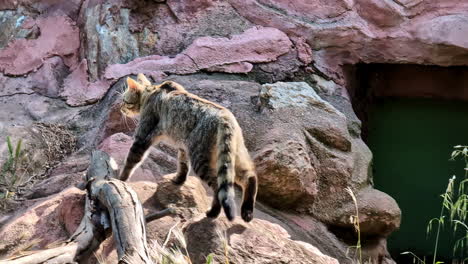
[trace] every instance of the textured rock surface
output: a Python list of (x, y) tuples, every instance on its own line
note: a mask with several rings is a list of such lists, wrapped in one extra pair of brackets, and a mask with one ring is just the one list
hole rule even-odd
[[(176, 172), (176, 161), (173, 157), (169, 156), (158, 149), (152, 148), (147, 161), (140, 167), (136, 170), (129, 180), (130, 181), (154, 181), (166, 174), (170, 172)], [(99, 149), (106, 152), (119, 164), (124, 164), (129, 150), (133, 142), (132, 138), (122, 133), (118, 133), (112, 135), (106, 139), (99, 145)]]
[(36, 20), (29, 20), (24, 23), (22, 27), (30, 28), (37, 26), (41, 33), (37, 39), (16, 39), (9, 43), (8, 46), (0, 51), (0, 72), (11, 75), (23, 75), (35, 70), (42, 66), (44, 60), (52, 56), (58, 55), (62, 57), (67, 65), (71, 66), (76, 64), (77, 55), (79, 46), (79, 33), (78, 29), (70, 19), (64, 16), (50, 16), (52, 17), (39, 18)]
[[(84, 211), (79, 209), (84, 207), (84, 199), (83, 192), (75, 188), (69, 188), (61, 193), (52, 197), (47, 200), (38, 202), (26, 211), (17, 216), (7, 224), (0, 228), (0, 234), (2, 238), (0, 242), (0, 255), (5, 256), (21, 250), (43, 248), (49, 244), (67, 239), (71, 233), (67, 233), (77, 227)], [(77, 211), (70, 210), (74, 207)]]
[[(189, 91), (216, 102), (232, 110), (244, 131), (247, 145), (256, 162), (260, 181), (259, 199), (274, 207), (258, 215), (267, 220), (281, 225), (293, 239), (307, 242), (343, 263), (347, 263), (346, 248), (355, 242), (348, 236), (351, 225), (348, 220), (354, 206), (344, 189), (350, 185), (357, 197), (362, 216), (363, 248), (368, 257), (389, 262), (385, 239), (399, 225), (400, 211), (392, 198), (372, 188), (371, 162), (372, 154), (361, 138), (361, 124), (354, 112), (350, 101), (351, 85), (345, 82), (348, 66), (360, 63), (429, 64), (445, 66), (468, 64), (467, 20), (468, 2), (459, 0), (430, 1), (412, 0), (314, 0), (310, 1), (266, 0), (193, 1), (59, 0), (7, 0), (0, 3), (0, 133), (24, 139), (25, 143), (37, 140), (21, 127), (31, 127), (34, 122), (67, 124), (76, 136), (79, 152), (69, 156), (58, 167), (45, 170), (44, 180), (25, 195), (29, 198), (18, 204), (18, 211), (36, 202), (35, 198), (52, 196), (65, 186), (75, 184), (87, 166), (86, 154), (98, 147), (109, 151), (121, 165), (132, 142), (133, 121), (123, 119), (118, 109), (125, 76), (144, 72), (155, 81), (173, 79), (184, 85)], [(136, 173), (133, 180), (161, 181), (161, 176), (176, 171), (174, 150), (162, 144), (151, 151), (149, 158)], [(222, 219), (213, 224), (231, 230), (232, 246), (236, 248), (235, 261), (249, 263), (246, 257), (252, 248), (240, 246), (245, 242), (236, 232), (246, 227), (240, 222), (231, 226)], [(411, 96), (433, 95), (448, 98), (467, 99), (461, 84), (444, 91), (434, 91), (431, 85), (422, 85), (425, 89), (412, 91)], [(284, 233), (270, 222), (253, 222), (256, 230), (247, 229), (242, 236), (266, 244), (276, 242), (267, 236), (260, 238), (257, 231)], [(309, 247), (292, 241), (284, 234), (278, 244), (285, 243), (284, 255), (310, 256)], [(205, 210), (209, 203), (189, 199), (200, 187), (194, 182), (189, 196), (167, 198), (170, 203), (180, 199)], [(208, 227), (208, 223), (192, 221), (189, 229), (195, 237), (213, 234), (200, 231)], [(267, 251), (256, 251), (259, 263), (267, 263), (277, 248), (268, 246)], [(165, 231), (173, 225), (175, 219), (165, 218), (153, 224), (153, 230), (160, 226)], [(404, 89), (391, 91), (382, 88), (377, 93), (402, 96), (411, 94)], [(187, 217), (191, 219), (203, 211), (188, 210)], [(397, 70), (385, 78), (399, 79)], [(11, 221), (9, 215), (0, 217), (0, 222)], [(424, 83), (424, 76), (416, 74), (415, 78)], [(2, 151), (5, 151), (4, 139), (0, 139)], [(463, 78), (451, 81), (463, 84)], [(157, 188), (172, 188), (163, 184)]]
[(219, 38), (205, 37), (196, 39), (189, 47), (180, 54), (173, 58), (162, 56), (152, 56), (140, 58), (124, 65), (115, 65), (111, 66), (106, 70), (105, 77), (109, 79), (117, 79), (126, 75), (142, 73), (150, 75), (156, 72), (164, 72), (180, 74), (194, 73), (200, 70), (207, 69), (211, 71), (218, 69), (223, 72), (235, 72), (239, 73), (246, 72), (250, 69), (249, 62), (253, 63), (268, 62), (276, 60), (279, 56), (288, 52), (292, 44), (288, 37), (279, 30), (272, 28), (252, 28), (239, 35), (235, 35), (230, 38)]

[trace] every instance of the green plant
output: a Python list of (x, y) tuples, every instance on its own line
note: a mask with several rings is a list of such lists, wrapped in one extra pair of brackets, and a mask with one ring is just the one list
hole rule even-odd
[(6, 190), (4, 194), (3, 193), (3, 198), (8, 198), (11, 194), (12, 188), (16, 186), (20, 183), (22, 177), (19, 174), (19, 169), (22, 158), (22, 141), (20, 138), (17, 142), (15, 148), (13, 145), (9, 136), (6, 137), (7, 147), (7, 157), (2, 166), (0, 172), (0, 184), (6, 186)]
[[(445, 193), (441, 195), (442, 201), (441, 209), (439, 217), (431, 219), (428, 223), (426, 231), (427, 235), (431, 234), (433, 231), (433, 226), (435, 223), (437, 227), (435, 236), (432, 264), (439, 264), (444, 262), (437, 261), (437, 256), (440, 236), (442, 229), (446, 223), (447, 218), (454, 236), (460, 228), (465, 233), (461, 238), (457, 239), (453, 247), (453, 254), (455, 257), (457, 250), (462, 258), (464, 263), (467, 258), (463, 259), (463, 256), (466, 252), (468, 244), (468, 226), (466, 222), (468, 214), (468, 194), (465, 187), (468, 182), (468, 146), (459, 145), (454, 147), (450, 160), (454, 160), (460, 157), (464, 160), (464, 178), (457, 185), (455, 176), (452, 176), (449, 180)], [(421, 259), (412, 252), (404, 252), (400, 254), (405, 254), (413, 256), (414, 263), (422, 264), (426, 264), (425, 258)]]
[[(350, 187), (347, 187), (346, 190), (347, 192), (351, 197), (353, 201), (355, 208), (355, 215), (351, 215), (350, 217), (350, 221), (353, 225), (354, 228), (357, 235), (357, 239), (356, 244), (355, 246), (351, 246), (350, 248), (355, 248), (354, 256), (357, 257), (357, 263), (361, 264), (362, 263), (362, 255), (361, 240), (361, 236), (359, 220), (359, 212), (358, 207), (357, 200), (354, 194), (354, 193)], [(348, 250), (347, 253), (348, 255)]]
[(433, 259), (432, 263), (441, 263), (436, 261), (438, 249), (440, 234), (441, 230), (445, 223), (445, 219), (446, 217), (444, 213), (445, 209), (449, 209), (453, 205), (453, 201), (455, 176), (450, 179), (446, 189), (445, 193), (440, 196), (443, 198), (440, 214), (438, 218), (434, 218), (429, 221), (426, 230), (426, 234), (428, 235), (432, 233), (432, 229), (433, 223), (437, 224), (436, 238), (435, 238), (433, 255)]
[(461, 158), (464, 162), (464, 177), (458, 185), (458, 192), (454, 200), (446, 204), (446, 208), (450, 211), (450, 220), (453, 225), (453, 229), (454, 235), (460, 227), (464, 233), (464, 235), (456, 241), (453, 250), (454, 256), (458, 250), (462, 257), (466, 254), (468, 238), (468, 227), (466, 223), (468, 212), (468, 194), (465, 187), (468, 182), (468, 146), (459, 145), (454, 147), (454, 150), (451, 155), (451, 160), (455, 160), (457, 158)]

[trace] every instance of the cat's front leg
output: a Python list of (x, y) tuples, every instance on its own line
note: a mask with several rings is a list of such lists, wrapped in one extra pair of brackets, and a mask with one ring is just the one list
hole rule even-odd
[(125, 181), (130, 177), (133, 172), (140, 164), (146, 155), (145, 155), (148, 151), (149, 148), (152, 144), (151, 140), (141, 139), (136, 138), (136, 139), (132, 145), (129, 152), (126, 160), (125, 165), (120, 175), (120, 180)]

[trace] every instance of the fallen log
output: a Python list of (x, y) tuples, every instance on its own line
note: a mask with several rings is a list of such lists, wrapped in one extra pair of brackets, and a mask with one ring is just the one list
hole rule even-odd
[[(146, 239), (145, 221), (142, 206), (136, 194), (126, 183), (114, 178), (117, 172), (117, 166), (107, 153), (100, 151), (94, 151), (86, 176), (86, 193), (85, 213), (80, 225), (72, 236), (59, 247), (32, 252), (28, 255), (18, 256), (5, 261), (0, 261), (1, 264), (69, 263), (81, 262), (87, 259), (109, 235), (112, 231), (117, 252), (119, 263), (126, 264), (152, 263)], [(148, 215), (147, 222), (173, 213), (172, 208)]]

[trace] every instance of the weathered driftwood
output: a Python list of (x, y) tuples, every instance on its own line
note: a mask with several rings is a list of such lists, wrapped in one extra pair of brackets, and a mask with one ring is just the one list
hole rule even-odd
[[(150, 256), (146, 241), (145, 220), (142, 207), (135, 192), (123, 182), (114, 178), (117, 168), (114, 161), (103, 151), (93, 151), (91, 163), (86, 176), (86, 187), (87, 193), (85, 209), (85, 214), (78, 228), (68, 241), (58, 247), (39, 251), (26, 256), (17, 257), (0, 263), (9, 264), (58, 263), (74, 263), (86, 260), (109, 234), (109, 227), (112, 231), (119, 260), (119, 263), (153, 263)], [(172, 208), (148, 215), (148, 221), (162, 217), (172, 213)]]

